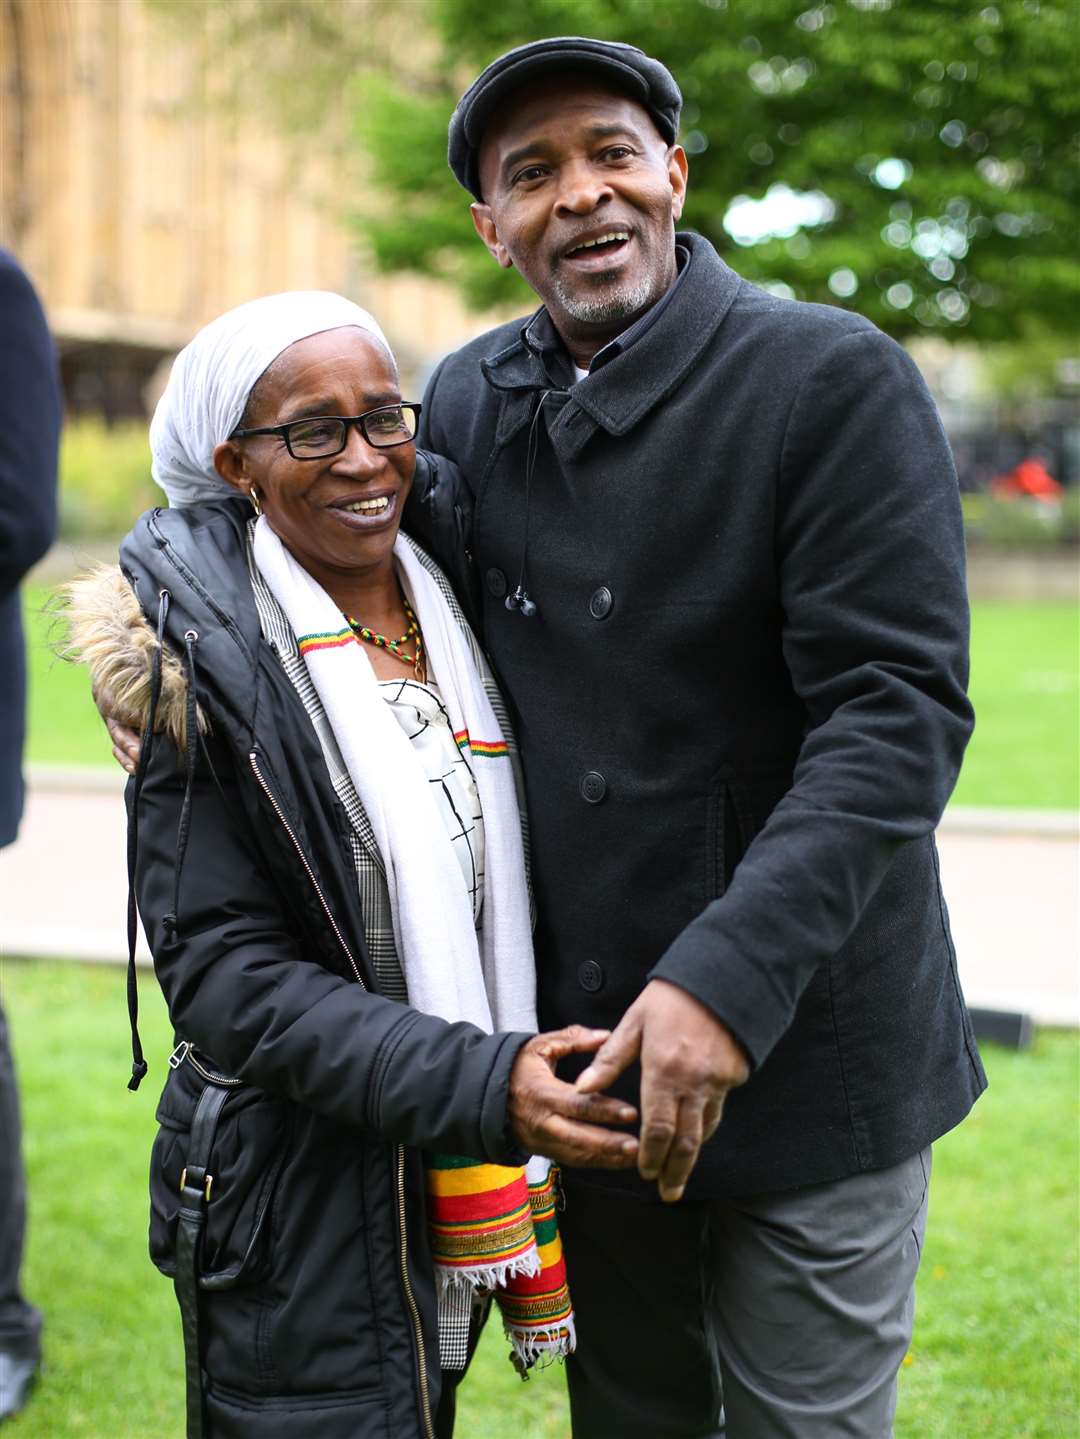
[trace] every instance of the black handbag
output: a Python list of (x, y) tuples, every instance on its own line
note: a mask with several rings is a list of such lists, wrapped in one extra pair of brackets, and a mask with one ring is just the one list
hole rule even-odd
[(186, 1041), (179, 1044), (170, 1058), (170, 1072), (157, 1111), (159, 1130), (153, 1146), (150, 1169), (150, 1256), (157, 1268), (172, 1279), (180, 1309), (185, 1356), (187, 1439), (203, 1439), (205, 1428), (203, 1370), (204, 1343), (200, 1328), (200, 1292), (228, 1289), (260, 1280), (269, 1264), (270, 1209), (288, 1145), (289, 1106), (260, 1090), (221, 1073)]

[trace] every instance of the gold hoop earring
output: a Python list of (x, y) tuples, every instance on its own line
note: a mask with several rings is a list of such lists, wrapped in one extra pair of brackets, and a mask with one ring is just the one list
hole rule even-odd
[(261, 517), (263, 512), (254, 486), (249, 487), (249, 497), (256, 516)]

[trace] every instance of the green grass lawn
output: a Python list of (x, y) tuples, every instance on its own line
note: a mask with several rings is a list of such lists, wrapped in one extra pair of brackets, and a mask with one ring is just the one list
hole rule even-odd
[[(0, 966), (0, 995), (9, 1014), (21, 1076), (31, 1197), (31, 1231), (24, 1286), (46, 1313), (46, 1374), (31, 1406), (5, 1430), (14, 1439), (175, 1439), (183, 1430), (180, 1335), (171, 1285), (152, 1268), (146, 1255), (146, 1161), (170, 1038), (166, 1018), (152, 979), (144, 978), (142, 1031), (152, 1072), (137, 1096), (130, 1094), (123, 973), (117, 968), (6, 960)], [(1050, 1032), (1024, 1055), (991, 1049), (987, 1057), (992, 1086), (966, 1124), (936, 1146), (930, 1225), (919, 1283), (917, 1324), (912, 1350), (902, 1371), (897, 1439), (1071, 1439), (1077, 1434), (1077, 1107), (1080, 1052), (1076, 1035)], [(458, 1429), (461, 1439), (565, 1439), (568, 1433), (561, 1367), (555, 1366), (522, 1386), (505, 1359), (505, 1347), (492, 1324), (461, 1394)]]
[(80, 666), (62, 661), (55, 653), (56, 645), (64, 642), (63, 628), (50, 608), (52, 590), (31, 585), (22, 592), (27, 645), (29, 695), (26, 756), (31, 762), (58, 765), (100, 765), (113, 763), (108, 739), (91, 698), (86, 671)]
[[(1070, 604), (1012, 604), (982, 602), (973, 608), (972, 693), (979, 719), (954, 799), (958, 804), (1073, 809), (1080, 799), (1080, 609)], [(38, 587), (26, 592), (31, 677), (28, 755), (31, 761), (53, 764), (112, 764), (108, 742), (90, 698), (84, 671), (56, 659), (49, 644), (58, 630), (48, 611), (49, 591)]]
[(957, 804), (1074, 809), (1080, 802), (1080, 610), (1073, 604), (982, 602), (973, 606), (971, 692), (978, 719), (954, 798)]

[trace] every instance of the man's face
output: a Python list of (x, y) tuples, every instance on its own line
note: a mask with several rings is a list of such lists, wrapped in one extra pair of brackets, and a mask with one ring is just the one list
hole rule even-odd
[(646, 110), (632, 99), (591, 80), (574, 78), (541, 81), (505, 102), (490, 119), (480, 147), (479, 170), (485, 200), (471, 206), (476, 229), (494, 257), (503, 267), (516, 267), (545, 304), (565, 339), (598, 339), (605, 342), (658, 300), (675, 279), (674, 225), (681, 213), (686, 184), (686, 160), (680, 146), (667, 146)]

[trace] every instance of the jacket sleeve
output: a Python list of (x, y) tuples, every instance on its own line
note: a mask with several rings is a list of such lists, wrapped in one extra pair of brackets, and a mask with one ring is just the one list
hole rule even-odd
[(461, 469), (446, 453), (448, 438), (444, 429), (436, 429), (433, 420), (435, 397), (446, 363), (444, 360), (435, 370), (425, 390), (418, 437), (417, 465), (403, 516), (403, 527), (410, 536), (433, 556), (449, 577), (474, 627), (479, 614), (477, 584), (472, 556), (473, 494)]
[(430, 451), (418, 450), (413, 482), (403, 515), (403, 529), (433, 557), (448, 576), (474, 629), (479, 612), (479, 598), (475, 568), (472, 557), (472, 531), (473, 503), (472, 496), (457, 465), (443, 456)]
[(873, 329), (848, 334), (828, 348), (801, 385), (789, 416), (780, 464), (775, 539), (783, 620), (782, 647), (793, 685), (806, 710), (806, 730), (790, 788), (746, 851), (727, 891), (678, 936), (651, 973), (680, 985), (708, 1005), (742, 1042), (755, 1066), (763, 1061), (792, 1020), (798, 999), (818, 967), (836, 953), (851, 935), (900, 846), (931, 834), (953, 789), (974, 717), (967, 699), (968, 627), (962, 524), (952, 456), (931, 398), (913, 363), (901, 348)]
[[(308, 957), (259, 852), (243, 806), (229, 755), (211, 742), (214, 775), (202, 755), (195, 774), (188, 835), (177, 893), (175, 885), (184, 778), (175, 747), (160, 737), (154, 742), (138, 802), (136, 889), (139, 908), (174, 1029), (233, 1076), (337, 1120), (397, 1142), (504, 1163), (518, 1162), (524, 1157), (509, 1140), (506, 1109), (510, 1068), (527, 1034), (485, 1034), (470, 1024), (445, 1022), (379, 996)], [(176, 906), (176, 930), (162, 921)]]
[(61, 404), (55, 352), (42, 307), (28, 278), (9, 256), (0, 251), (0, 401), (3, 416), (0, 425), (0, 598), (12, 593), (32, 565), (45, 553), (56, 532), (57, 454), (61, 420)]

